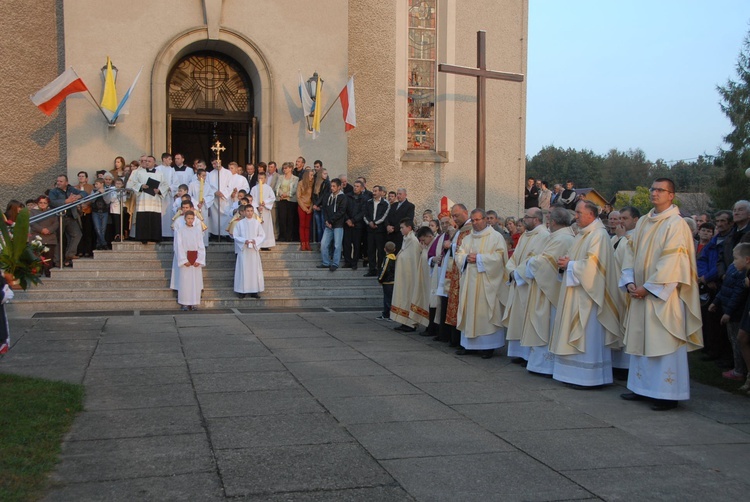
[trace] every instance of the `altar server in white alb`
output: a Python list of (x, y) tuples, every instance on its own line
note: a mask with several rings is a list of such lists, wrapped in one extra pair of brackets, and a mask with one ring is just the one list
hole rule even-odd
[(175, 242), (177, 242), (179, 274), (178, 302), (181, 306), (181, 310), (197, 310), (201, 302), (201, 295), (203, 288), (203, 268), (206, 264), (206, 249), (203, 243), (203, 232), (200, 224), (192, 210), (187, 210), (184, 216), (184, 223), (175, 232)]
[(631, 357), (627, 387), (632, 392), (621, 395), (625, 400), (653, 399), (652, 409), (659, 411), (675, 408), (680, 400), (687, 400), (690, 396), (690, 388), (687, 352), (703, 347), (702, 325), (693, 238), (690, 230), (673, 201), (675, 194), (675, 183), (667, 178), (658, 178), (651, 184), (650, 197), (654, 209), (638, 220), (632, 240), (633, 253), (625, 256), (620, 284), (631, 295), (625, 323), (625, 350)]
[[(204, 170), (205, 166), (202, 162), (198, 164), (204, 168), (199, 168), (197, 172), (196, 179), (190, 183), (188, 192), (194, 202), (196, 209), (201, 213), (204, 224), (208, 222), (209, 218), (209, 208), (213, 205), (214, 195), (206, 179), (208, 173)], [(209, 231), (204, 231), (204, 243), (208, 248), (209, 238)]]
[(276, 198), (273, 190), (266, 182), (266, 176), (263, 172), (258, 175), (258, 183), (251, 189), (250, 193), (252, 197), (252, 204), (261, 219), (262, 226), (265, 236), (263, 249), (267, 249), (275, 246), (274, 227), (272, 212)]
[(172, 156), (168, 153), (163, 153), (161, 157), (161, 164), (156, 166), (156, 170), (162, 175), (165, 186), (165, 190), (162, 194), (162, 237), (173, 237), (173, 231), (171, 227), (172, 218), (174, 215), (172, 208), (175, 193), (172, 189), (173, 177), (174, 172), (171, 166), (172, 160)]
[(241, 246), (241, 251), (237, 255), (234, 282), (234, 290), (241, 299), (248, 295), (253, 298), (260, 299), (260, 292), (264, 291), (264, 280), (261, 259), (259, 251), (266, 237), (263, 227), (260, 222), (255, 219), (253, 206), (249, 205), (244, 208), (245, 218), (239, 221), (234, 228), (234, 241)]

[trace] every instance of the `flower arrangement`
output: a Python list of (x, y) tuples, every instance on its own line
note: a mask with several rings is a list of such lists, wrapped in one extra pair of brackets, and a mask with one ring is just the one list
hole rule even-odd
[(31, 285), (38, 284), (44, 268), (41, 254), (48, 250), (41, 241), (41, 237), (38, 236), (28, 243), (30, 213), (26, 207), (19, 212), (15, 223), (11, 227), (0, 218), (0, 268), (3, 272), (9, 285), (19, 287), (25, 290)]

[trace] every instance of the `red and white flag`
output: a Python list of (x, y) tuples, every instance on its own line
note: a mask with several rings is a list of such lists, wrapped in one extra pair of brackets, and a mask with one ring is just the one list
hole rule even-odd
[(71, 67), (46, 86), (31, 97), (32, 102), (46, 115), (50, 115), (68, 95), (80, 92), (84, 92), (88, 90), (86, 86)]
[(356, 127), (356, 116), (355, 103), (354, 86), (353, 75), (339, 95), (343, 111), (343, 117), (345, 124), (345, 131), (347, 132)]

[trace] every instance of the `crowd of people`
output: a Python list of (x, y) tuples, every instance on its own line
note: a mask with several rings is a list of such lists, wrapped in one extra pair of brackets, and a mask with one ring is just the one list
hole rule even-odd
[[(275, 162), (240, 165), (231, 161), (226, 168), (216, 159), (208, 166), (200, 158), (186, 166), (183, 154), (163, 154), (159, 164), (147, 154), (128, 164), (118, 156), (111, 171), (98, 171), (92, 185), (86, 172), (80, 172), (75, 186), (62, 174), (45, 194), (26, 203), (33, 217), (97, 192), (103, 195), (66, 212), (60, 229), (57, 217), (41, 218), (32, 225), (30, 237), (40, 235), (50, 250), (50, 264), (54, 263), (59, 232), (65, 234), (64, 267), (122, 238), (146, 243), (175, 240), (171, 287), (178, 291), (178, 302), (184, 310), (199, 308), (206, 248), (212, 240), (233, 239), (237, 256), (234, 290), (240, 298), (259, 298), (264, 289), (261, 253), (281, 242), (300, 242), (300, 251), (312, 251), (311, 242), (320, 243), (320, 269), (366, 268), (365, 277), (377, 278), (383, 288), (383, 310), (378, 319), (396, 322), (398, 332), (413, 332), (423, 324), (423, 335), (451, 345), (460, 354), (489, 358), (506, 343), (508, 356), (531, 372), (547, 375), (578, 388), (594, 388), (611, 383), (616, 375), (627, 379), (631, 394), (622, 395), (626, 399), (652, 398), (656, 409), (669, 409), (689, 396), (687, 351), (703, 348), (705, 359), (716, 360), (726, 378), (744, 382), (742, 390), (749, 390), (750, 330), (747, 275), (750, 262), (750, 202), (740, 200), (732, 210), (683, 218), (674, 204), (674, 183), (667, 178), (655, 180), (650, 190), (654, 210), (643, 216), (634, 206), (605, 211), (578, 195), (571, 180), (550, 190), (546, 181), (527, 180), (523, 217), (501, 217), (496, 211), (443, 201), (437, 215), (427, 208), (415, 222), (415, 207), (404, 188), (368, 187), (364, 176), (350, 184), (345, 173), (331, 178), (319, 159), (310, 168), (303, 157), (282, 164), (280, 173)], [(24, 204), (12, 200), (3, 216), (11, 225)]]

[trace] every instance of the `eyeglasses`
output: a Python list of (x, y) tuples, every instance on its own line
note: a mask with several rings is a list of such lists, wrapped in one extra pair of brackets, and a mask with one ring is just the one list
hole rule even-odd
[(666, 189), (660, 188), (653, 187), (649, 188), (649, 190), (650, 193), (660, 193), (658, 194), (665, 193), (675, 193)]

